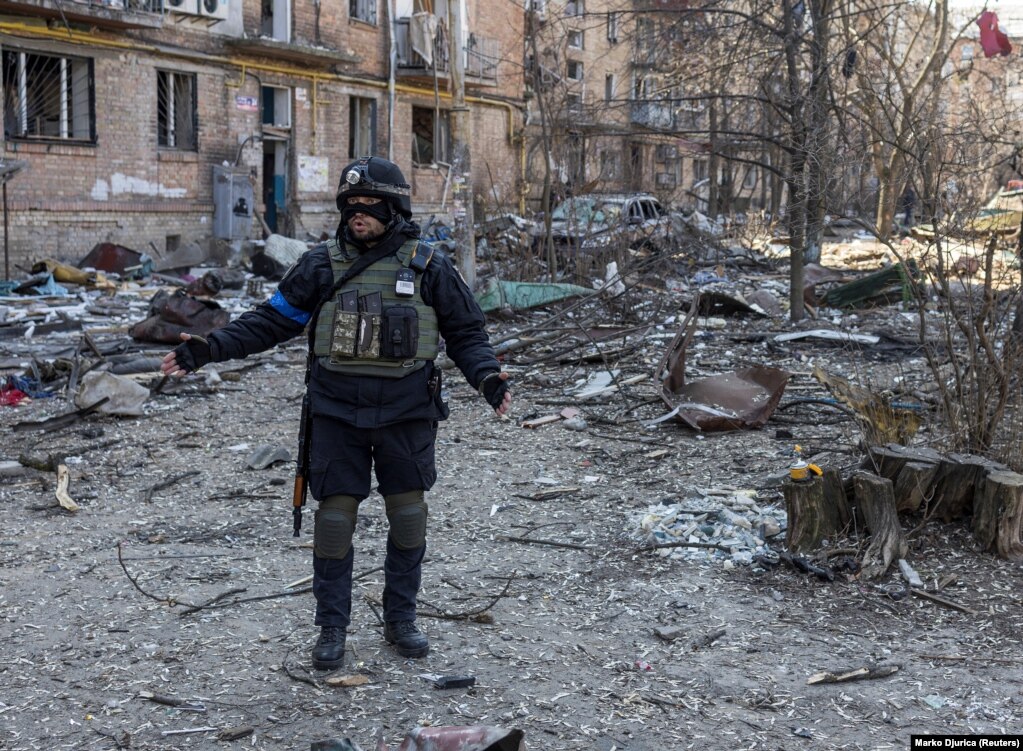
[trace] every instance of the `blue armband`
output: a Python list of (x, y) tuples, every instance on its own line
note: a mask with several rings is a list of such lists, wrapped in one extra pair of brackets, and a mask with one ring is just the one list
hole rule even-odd
[(278, 289), (269, 300), (270, 306), (283, 316), (303, 326), (307, 324), (311, 318), (311, 314), (295, 307), (288, 302)]

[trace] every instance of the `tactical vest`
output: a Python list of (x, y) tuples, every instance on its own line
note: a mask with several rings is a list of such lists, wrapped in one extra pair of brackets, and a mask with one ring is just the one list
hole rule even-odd
[[(422, 275), (432, 256), (432, 247), (410, 238), (395, 253), (375, 262), (343, 286), (332, 299), (323, 304), (318, 317), (314, 337), (314, 352), (322, 368), (339, 374), (400, 378), (423, 367), (438, 355), (439, 330), (435, 311), (423, 301), (420, 288)], [(327, 245), (335, 284), (358, 257), (332, 240)], [(398, 295), (399, 287), (411, 295)]]

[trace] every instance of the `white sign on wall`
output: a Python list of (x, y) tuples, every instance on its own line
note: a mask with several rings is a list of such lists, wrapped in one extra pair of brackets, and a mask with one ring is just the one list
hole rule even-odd
[(329, 192), (331, 188), (329, 180), (329, 161), (327, 157), (308, 155), (298, 155), (298, 192)]

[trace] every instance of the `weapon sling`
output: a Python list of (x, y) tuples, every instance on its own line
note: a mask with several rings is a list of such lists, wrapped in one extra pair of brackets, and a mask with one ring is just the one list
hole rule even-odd
[(315, 307), (308, 325), (308, 346), (305, 379), (305, 391), (303, 396), (299, 430), (298, 456), (293, 491), (293, 536), (300, 536), (302, 520), (302, 508), (306, 502), (308, 489), (309, 456), (312, 425), (310, 414), (310, 400), (308, 388), (311, 377), (312, 364), (314, 360), (314, 346), (316, 326), (322, 307), (348, 282), (373, 264), (394, 252), (388, 246), (381, 246), (360, 256), (353, 264), (332, 286), (329, 292), (322, 297)]

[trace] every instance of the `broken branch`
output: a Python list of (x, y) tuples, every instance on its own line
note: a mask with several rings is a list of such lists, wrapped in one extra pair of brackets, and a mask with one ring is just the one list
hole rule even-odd
[(901, 664), (892, 664), (890, 665), (868, 666), (852, 669), (820, 672), (811, 676), (807, 681), (808, 685), (849, 682), (861, 680), (884, 678), (892, 675), (901, 669)]

